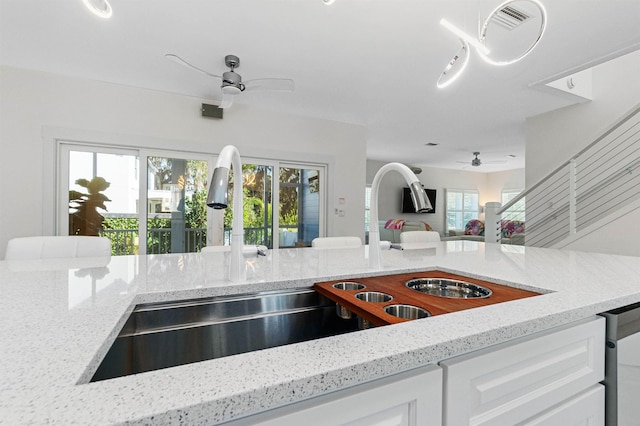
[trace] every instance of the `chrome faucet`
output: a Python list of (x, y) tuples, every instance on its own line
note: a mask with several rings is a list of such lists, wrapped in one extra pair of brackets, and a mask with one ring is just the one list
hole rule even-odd
[(229, 173), (231, 166), (233, 169), (234, 184), (233, 191), (233, 213), (231, 244), (231, 256), (230, 275), (229, 277), (231, 281), (240, 281), (246, 279), (246, 270), (243, 257), (244, 239), (243, 216), (243, 184), (241, 160), (238, 149), (232, 145), (226, 145), (221, 151), (219, 155), (209, 188), (206, 205), (215, 209), (224, 209), (228, 207), (228, 195)]
[[(380, 238), (378, 224), (378, 195), (380, 182), (383, 177), (388, 171), (393, 170), (398, 172), (402, 175), (409, 186), (412, 199), (417, 212), (426, 212), (433, 209), (419, 180), (415, 174), (405, 165), (400, 163), (388, 163), (379, 169), (374, 178), (372, 184), (370, 203), (371, 207), (370, 217), (369, 246), (369, 267), (376, 269), (382, 268)], [(388, 248), (395, 248), (392, 245)]]

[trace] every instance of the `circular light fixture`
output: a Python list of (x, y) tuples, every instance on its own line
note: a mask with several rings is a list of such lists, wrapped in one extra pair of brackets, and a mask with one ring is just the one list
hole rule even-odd
[(498, 22), (500, 18), (499, 14), (503, 14), (509, 11), (509, 6), (517, 2), (525, 2), (533, 4), (540, 12), (540, 25), (539, 30), (535, 39), (524, 51), (521, 55), (509, 60), (495, 60), (491, 58), (486, 54), (479, 50), (478, 51), (479, 56), (486, 62), (492, 65), (501, 66), (509, 65), (518, 62), (528, 55), (537, 45), (540, 41), (546, 28), (546, 11), (543, 5), (537, 0), (508, 0), (497, 7), (491, 12), (484, 22), (479, 33), (479, 41), (484, 44), (486, 43), (487, 33), (488, 28), (491, 22), (496, 18), (494, 22)]
[(462, 45), (446, 66), (437, 81), (437, 88), (445, 88), (451, 84), (460, 77), (466, 68), (469, 60), (469, 45), (464, 39), (460, 39)]
[(328, 6), (329, 5), (331, 5), (335, 3), (335, 0), (322, 0), (323, 3)]
[(107, 0), (83, 0), (84, 5), (94, 14), (99, 17), (105, 19), (109, 19), (112, 15), (112, 10), (111, 6)]

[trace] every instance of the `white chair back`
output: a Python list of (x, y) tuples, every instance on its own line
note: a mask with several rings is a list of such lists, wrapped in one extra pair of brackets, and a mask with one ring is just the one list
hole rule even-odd
[(362, 246), (362, 240), (358, 237), (348, 236), (346, 237), (322, 237), (316, 238), (312, 240), (311, 246), (315, 248), (353, 248)]
[(109, 239), (104, 237), (90, 236), (36, 236), (34, 237), (26, 237), (14, 238), (9, 241), (7, 245), (5, 259), (12, 260), (62, 258), (93, 257), (111, 257), (111, 243)]
[(431, 242), (437, 242), (441, 241), (439, 233), (434, 231), (408, 231), (400, 233), (400, 243), (408, 243)]

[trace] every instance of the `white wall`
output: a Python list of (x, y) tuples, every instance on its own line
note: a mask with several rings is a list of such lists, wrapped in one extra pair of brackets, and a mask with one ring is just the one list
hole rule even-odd
[(577, 238), (571, 241), (567, 244), (561, 243), (561, 248), (573, 250), (633, 256), (640, 256), (640, 242), (638, 239), (638, 233), (633, 231), (638, 227), (640, 215), (640, 203), (635, 202), (635, 210), (617, 219), (604, 224), (589, 232), (582, 234), (576, 234)]
[[(501, 202), (501, 193), (503, 189), (523, 189), (524, 181), (524, 169), (520, 169), (502, 172), (487, 173), (427, 167), (416, 165), (422, 168), (422, 172), (417, 176), (426, 189), (437, 189), (436, 198), (436, 214), (401, 213), (402, 188), (407, 186), (401, 175), (393, 172), (386, 174), (380, 185), (378, 215), (380, 220), (395, 218), (426, 222), (436, 231), (443, 234), (445, 230), (445, 189), (476, 189), (479, 193), (480, 206), (493, 201)], [(386, 162), (368, 160), (366, 184), (371, 184), (376, 173)]]
[[(0, 258), (4, 257), (5, 244), (11, 237), (42, 235), (48, 227), (50, 212), (43, 209), (42, 200), (49, 198), (51, 182), (46, 182), (44, 170), (55, 161), (45, 155), (52, 138), (74, 135), (83, 135), (93, 140), (120, 143), (132, 141), (162, 149), (191, 150), (216, 154), (226, 144), (235, 144), (244, 156), (278, 158), (290, 161), (320, 161), (329, 163), (327, 235), (357, 235), (364, 239), (363, 219), (366, 160), (366, 130), (361, 126), (282, 114), (237, 104), (225, 111), (223, 120), (201, 118), (200, 107), (205, 100), (178, 95), (7, 67), (0, 67)], [(347, 200), (344, 218), (333, 214), (340, 196)]]
[(491, 201), (501, 202), (503, 191), (523, 191), (525, 188), (525, 169), (518, 169), (509, 171), (486, 173), (487, 181), (487, 191), (485, 203)]
[(640, 50), (595, 67), (592, 76), (593, 101), (583, 103), (563, 108), (526, 119), (526, 183), (529, 188), (589, 144), (640, 101)]
[[(527, 119), (526, 126), (526, 183), (529, 188), (589, 144), (640, 101), (640, 50), (632, 53), (595, 67), (593, 71), (593, 101), (556, 110)], [(640, 227), (627, 225), (640, 223), (640, 209), (632, 211), (620, 224), (611, 224), (590, 238), (585, 238), (567, 247), (579, 250), (607, 253), (637, 255), (640, 238)]]

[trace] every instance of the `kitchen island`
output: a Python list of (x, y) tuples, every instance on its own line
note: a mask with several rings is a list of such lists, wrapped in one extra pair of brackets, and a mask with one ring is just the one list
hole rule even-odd
[[(368, 267), (366, 247), (328, 250), (307, 248), (269, 251), (268, 256), (247, 259), (247, 281), (232, 283), (226, 280), (228, 253), (182, 254), (114, 257), (107, 261), (76, 259), (0, 262), (0, 315), (2, 319), (1, 342), (0, 422), (8, 424), (73, 424), (154, 423), (217, 424), (429, 365), (462, 354), (592, 317), (599, 313), (640, 301), (640, 262), (639, 258), (450, 240), (417, 249), (383, 251), (383, 269), (373, 270)], [(136, 304), (143, 303), (307, 287), (319, 281), (432, 270), (436, 269), (541, 293), (537, 296), (408, 322), (91, 383), (91, 377)]]

